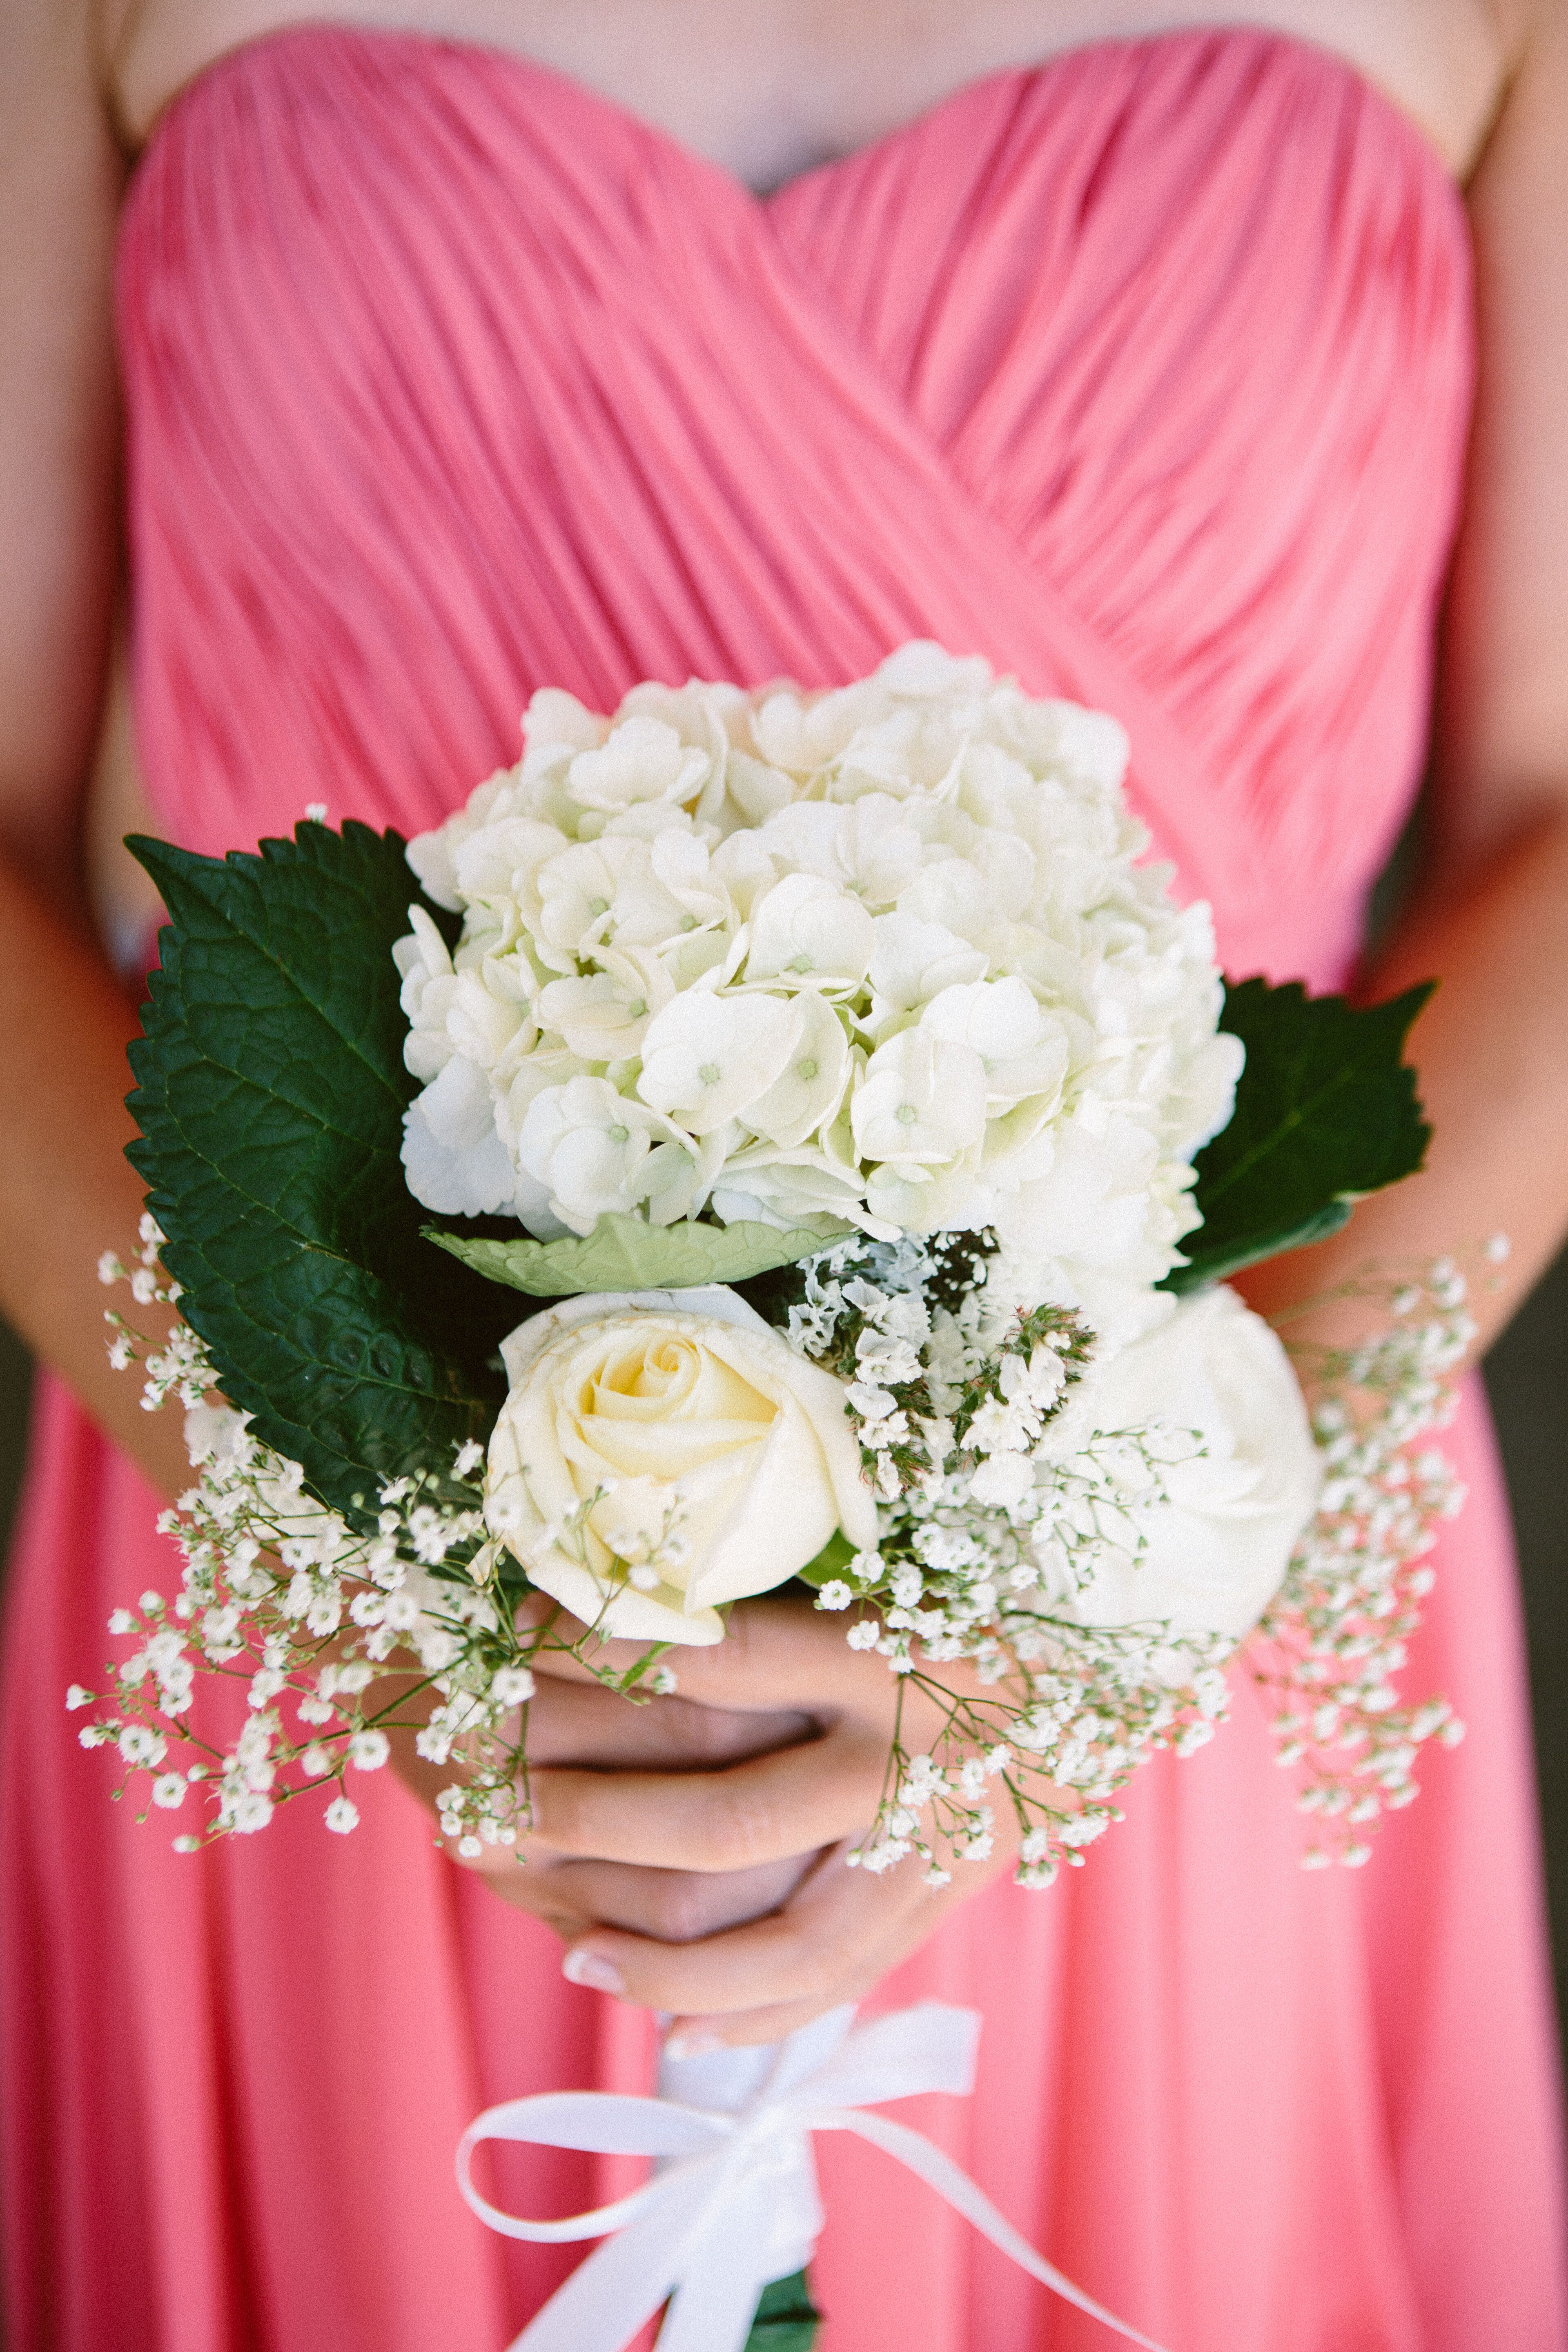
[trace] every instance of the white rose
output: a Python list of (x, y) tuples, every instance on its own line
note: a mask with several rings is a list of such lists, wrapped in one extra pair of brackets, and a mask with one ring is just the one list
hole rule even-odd
[(510, 1390), (490, 1441), (486, 1506), (489, 1525), (524, 1565), (532, 1581), (600, 1632), (634, 1640), (709, 1644), (722, 1638), (721, 1604), (774, 1588), (808, 1563), (838, 1528), (858, 1549), (875, 1546), (878, 1518), (837, 1381), (800, 1357), (735, 1293), (719, 1287), (674, 1293), (609, 1294), (572, 1298), (522, 1324), (502, 1345)]
[(1169, 1622), (1174, 1633), (1210, 1632), (1239, 1641), (1257, 1621), (1283, 1578), (1294, 1546), (1316, 1507), (1322, 1468), (1295, 1374), (1277, 1334), (1223, 1286), (1183, 1301), (1158, 1328), (1123, 1349), (1093, 1375), (1092, 1416), (1100, 1430), (1123, 1430), (1157, 1421), (1172, 1431), (1194, 1431), (1203, 1450), (1163, 1468), (1164, 1498), (1133, 1505), (1128, 1516), (1144, 1540), (1143, 1550), (1112, 1553), (1067, 1606), (1085, 1624)]

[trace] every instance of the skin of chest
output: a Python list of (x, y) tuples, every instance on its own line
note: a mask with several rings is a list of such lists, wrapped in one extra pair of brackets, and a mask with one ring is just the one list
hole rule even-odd
[(1345, 58), (1416, 120), (1460, 177), (1468, 169), (1494, 110), (1509, 61), (1508, 0), (103, 0), (107, 89), (128, 148), (138, 148), (173, 94), (221, 54), (286, 24), (328, 18), (456, 37), (516, 52), (584, 82), (761, 189), (874, 141), (975, 79), (1104, 39), (1144, 37), (1185, 26), (1249, 25), (1312, 42)]

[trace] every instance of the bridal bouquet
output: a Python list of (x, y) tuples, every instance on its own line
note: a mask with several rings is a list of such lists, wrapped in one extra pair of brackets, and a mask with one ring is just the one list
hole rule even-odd
[[(173, 1339), (152, 1350), (111, 1311), (117, 1360), (143, 1356), (149, 1403), (182, 1398), (197, 1480), (163, 1520), (185, 1562), (180, 1592), (116, 1613), (132, 1646), (83, 1739), (115, 1746), (192, 1849), (320, 1790), (329, 1829), (353, 1829), (355, 1778), (385, 1763), (391, 1723), (416, 1722), (419, 1753), (451, 1770), (440, 1825), (463, 1853), (521, 1843), (529, 1825), (527, 1721), (535, 1668), (564, 1647), (634, 1699), (677, 1688), (682, 1646), (721, 1642), (733, 1601), (790, 1588), (938, 1701), (946, 1729), (927, 1753), (891, 1748), (880, 1811), (851, 1860), (879, 1872), (910, 1858), (935, 1880), (991, 1850), (998, 1806), (1016, 1817), (1023, 1882), (1044, 1886), (1116, 1817), (1116, 1791), (1152, 1750), (1197, 1747), (1225, 1710), (1226, 1659), (1260, 1620), (1286, 1753), (1314, 1765), (1304, 1797), (1356, 1861), (1360, 1823), (1412, 1792), (1415, 1747), (1454, 1730), (1440, 1702), (1402, 1708), (1390, 1681), (1450, 1484), (1439, 1455), (1415, 1451), (1468, 1336), (1461, 1281), (1445, 1265), (1399, 1286), (1388, 1330), (1319, 1366), (1314, 1424), (1282, 1344), (1223, 1277), (1342, 1224), (1352, 1200), (1415, 1169), (1426, 1140), (1402, 1041), (1426, 991), (1368, 1011), (1218, 974), (1207, 908), (1176, 908), (1120, 796), (1126, 740), (1109, 717), (1027, 696), (981, 663), (912, 645), (843, 691), (639, 686), (609, 719), (552, 690), (532, 698), (522, 760), (412, 843), (311, 812), (294, 837), (220, 860), (136, 842), (170, 912), (132, 1097), (149, 1202), (132, 1292), (180, 1305)], [(238, 1727), (201, 1723), (195, 1685), (208, 1672), (242, 1682)]]

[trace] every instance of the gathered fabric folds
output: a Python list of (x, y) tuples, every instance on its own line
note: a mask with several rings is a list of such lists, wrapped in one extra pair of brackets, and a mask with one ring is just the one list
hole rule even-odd
[[(1183, 895), (1210, 899), (1226, 970), (1336, 985), (1357, 951), (1367, 895), (1406, 814), (1423, 760), (1435, 617), (1459, 490), (1472, 366), (1468, 244), (1458, 193), (1416, 130), (1326, 52), (1248, 31), (1105, 44), (971, 87), (891, 138), (761, 199), (629, 114), (519, 58), (411, 35), (311, 25), (255, 40), (211, 67), (162, 118), (132, 184), (120, 254), (138, 747), (163, 829), (214, 854), (290, 828), (310, 804), (411, 834), (519, 751), (519, 712), (544, 684), (607, 709), (639, 677), (843, 683), (918, 635), (1118, 715), (1132, 739), (1131, 794)], [(1200, 1757), (1143, 1770), (1120, 1828), (1047, 1895), (996, 1885), (960, 1910), (872, 2004), (952, 2000), (986, 2012), (975, 2098), (911, 2103), (910, 2116), (1055, 2263), (1172, 2352), (1563, 2352), (1561, 2167), (1519, 1638), (1506, 1518), (1483, 1415), (1469, 1403), (1451, 1436), (1472, 1498), (1446, 1538), (1410, 1683), (1449, 1695), (1470, 1730), (1357, 1874), (1301, 1873), (1304, 1833), (1255, 1687), (1237, 1670), (1233, 1722)], [(177, 1574), (152, 1496), (63, 1394), (45, 1385), (9, 1603), (4, 1714), (7, 2315), (15, 2352), (500, 2351), (574, 2256), (487, 2237), (456, 2192), (451, 2149), (479, 2107), (552, 2088), (647, 2088), (652, 2021), (562, 1980), (553, 1937), (448, 1865), (416, 1803), (385, 1773), (356, 1788), (362, 1828), (331, 1839), (307, 1806), (195, 1859), (110, 1803), (107, 1761), (78, 1748), (62, 1693), (100, 1675), (110, 1608)], [(816, 2270), (826, 2352), (1088, 2352), (1104, 2340), (875, 2154), (831, 2140), (820, 2151), (829, 2221)], [(499, 2201), (540, 2214), (600, 2204), (633, 2184), (617, 2160), (519, 2148), (496, 2160)]]

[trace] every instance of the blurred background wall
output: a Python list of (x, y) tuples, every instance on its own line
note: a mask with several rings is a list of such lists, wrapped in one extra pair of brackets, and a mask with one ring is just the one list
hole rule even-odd
[[(1568, 2018), (1568, 1259), (1566, 1253), (1491, 1352), (1485, 1371), (1498, 1423), (1520, 1538), (1560, 2012)], [(28, 1385), (28, 1360), (11, 1333), (0, 1324), (0, 1525), (8, 1525), (22, 1469)]]

